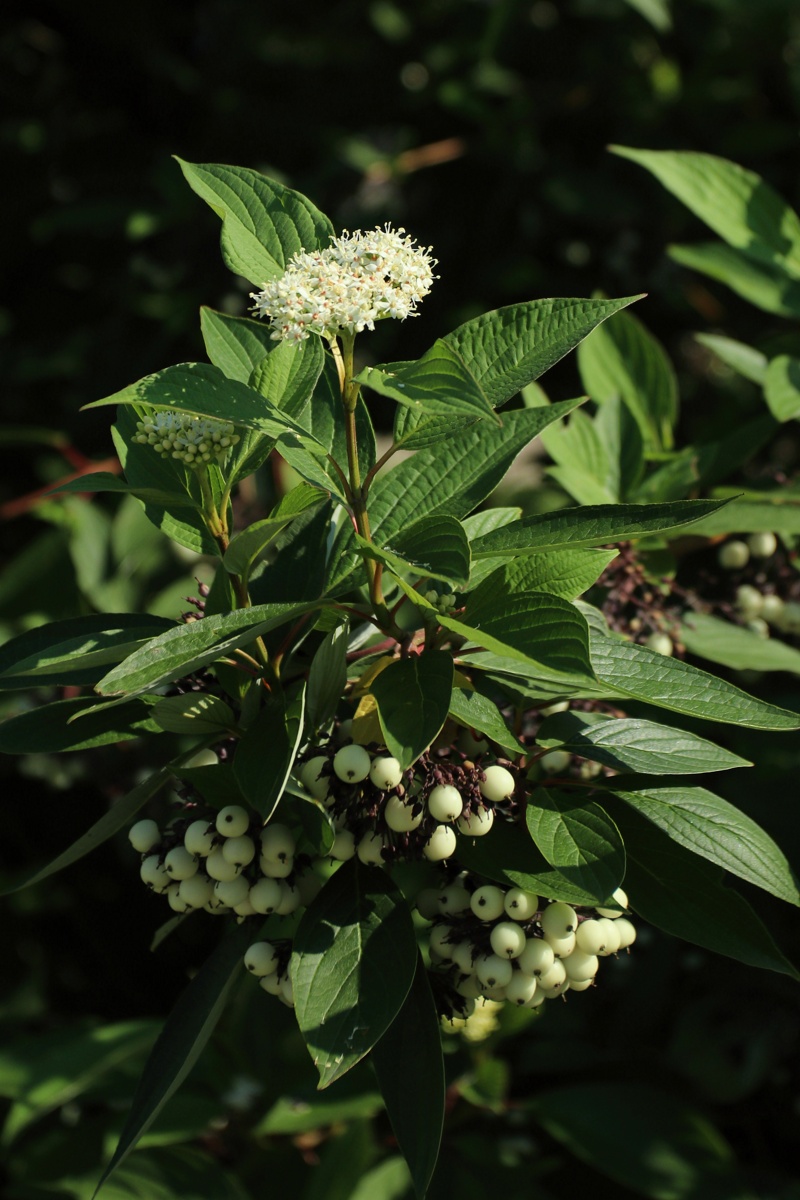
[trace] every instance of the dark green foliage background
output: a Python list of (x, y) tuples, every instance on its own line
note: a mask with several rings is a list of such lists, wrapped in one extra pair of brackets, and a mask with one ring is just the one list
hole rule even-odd
[[(754, 344), (797, 348), (787, 327), (667, 260), (665, 244), (706, 236), (697, 221), (641, 170), (606, 153), (606, 144), (702, 150), (731, 158), (759, 172), (796, 207), (800, 198), (796, 151), (800, 95), (800, 13), (792, 0), (679, 0), (671, 28), (656, 28), (624, 0), (353, 0), (296, 6), (217, 0), (193, 4), (138, 3), (103, 15), (82, 0), (7, 6), (0, 41), (4, 178), (0, 240), (6, 286), (0, 320), (6, 424), (63, 432), (81, 453), (98, 459), (111, 453), (107, 411), (78, 415), (78, 408), (170, 363), (203, 357), (196, 315), (200, 303), (242, 314), (249, 289), (227, 273), (218, 254), (219, 223), (188, 189), (170, 155), (260, 168), (305, 193), (342, 228), (392, 220), (435, 248), (441, 279), (413, 323), (381, 327), (367, 345), (374, 362), (417, 356), (441, 333), (486, 309), (536, 296), (651, 293), (636, 310), (677, 362), (684, 408), (683, 443), (724, 414), (731, 423), (759, 410), (756, 389), (715, 369), (689, 332), (716, 329)], [(554, 1007), (524, 1042), (508, 1041), (474, 1059), (476, 1109), (461, 1099), (445, 1142), (443, 1173), (462, 1171), (464, 1197), (502, 1191), (508, 1197), (635, 1196), (627, 1178), (615, 1184), (563, 1152), (525, 1108), (541, 1089), (565, 1084), (650, 1083), (704, 1111), (735, 1146), (753, 1187), (714, 1195), (796, 1198), (798, 1018), (796, 986), (649, 933), (619, 970), (609, 963), (597, 994)], [(191, 926), (151, 958), (145, 950), (166, 906), (141, 888), (123, 838), (13, 902), (0, 939), (5, 985), (0, 1025), (4, 1040), (56, 1030), (67, 1037), (85, 1023), (164, 1016), (208, 948), (205, 935)], [(281, 1173), (283, 1194), (351, 1196), (355, 1169), (389, 1146), (387, 1127), (352, 1124), (342, 1140), (307, 1149), (276, 1138), (257, 1151), (246, 1126), (281, 1096), (313, 1090), (313, 1071), (285, 1012), (251, 987), (235, 1003), (216, 1049), (202, 1060), (192, 1088), (211, 1108), (239, 1071), (272, 1079), (252, 1110), (203, 1146), (256, 1190), (266, 1164)], [(49, 860), (104, 811), (108, 799), (133, 783), (140, 763), (110, 748), (41, 765), (41, 777), (21, 776), (5, 761), (3, 863), (10, 871)], [(63, 534), (26, 513), (4, 526), (10, 563), (0, 578), (0, 618), (10, 633), (26, 608), (54, 618), (84, 611)], [(793, 802), (773, 781), (797, 777), (795, 736), (750, 734), (720, 740), (760, 764), (758, 771), (734, 773), (716, 788), (763, 823), (797, 863), (800, 846)], [(4, 435), (0, 503), (34, 490), (72, 469), (60, 454), (26, 436)], [(133, 1071), (99, 1081), (79, 1129), (100, 1164), (91, 1117), (104, 1095), (129, 1096)], [(12, 1154), (47, 1157), (36, 1138), (51, 1137), (54, 1164), (60, 1163), (63, 1123), (56, 1114), (24, 1135)], [(798, 961), (800, 945), (781, 904), (759, 898), (787, 953)], [(574, 357), (546, 377), (550, 395), (561, 400), (579, 391)], [(790, 474), (798, 465), (797, 435), (784, 427), (780, 463)], [(769, 699), (797, 707), (797, 689), (778, 682)], [(624, 1124), (610, 1131), (621, 1158), (631, 1151)], [(448, 1059), (450, 1079), (469, 1064), (464, 1050)], [(156, 562), (151, 578), (168, 584), (175, 566)], [(425, 147), (440, 143), (443, 161), (423, 166)], [(516, 1115), (501, 1113), (504, 1071)], [(332, 1191), (337, 1172), (351, 1190)]]

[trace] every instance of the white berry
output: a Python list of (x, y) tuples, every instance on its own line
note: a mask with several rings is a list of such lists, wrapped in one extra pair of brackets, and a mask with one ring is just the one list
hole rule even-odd
[(249, 896), (250, 886), (246, 878), (240, 875), (234, 879), (227, 881), (219, 881), (215, 884), (214, 891), (215, 896), (228, 906), (233, 907), (241, 903)]
[(249, 864), (255, 856), (255, 843), (250, 837), (244, 835), (227, 839), (221, 847), (221, 851), (226, 860), (241, 868)]
[(354, 857), (356, 851), (354, 835), (351, 831), (344, 829), (336, 833), (333, 842), (329, 851), (329, 856), (333, 859), (344, 862)]
[(606, 957), (617, 953), (620, 947), (620, 936), (616, 929), (617, 922), (607, 917), (601, 917), (597, 923), (602, 926), (604, 934), (604, 948), (597, 953), (601, 956)]
[(754, 557), (763, 558), (771, 557), (777, 549), (778, 542), (774, 533), (765, 531), (753, 533), (748, 537), (747, 542), (750, 552)]
[(345, 782), (352, 783), (360, 782), (367, 778), (371, 765), (370, 755), (364, 748), (358, 745), (353, 744), (342, 747), (335, 755), (333, 761), (333, 769), (338, 778)]
[(307, 762), (303, 767), (300, 774), (301, 781), (308, 792), (317, 800), (324, 801), (330, 792), (330, 776), (321, 774), (322, 768), (327, 765), (328, 759), (323, 756), (316, 756)]
[(616, 919), (622, 916), (622, 911), (628, 909), (628, 896), (622, 888), (617, 888), (612, 895), (612, 899), (617, 902), (619, 908), (596, 908), (601, 917), (606, 917), (612, 919)]
[(661, 631), (657, 631), (650, 634), (645, 641), (645, 645), (651, 650), (665, 657), (671, 657), (674, 652), (674, 644), (669, 635)]
[(153, 890), (160, 893), (165, 892), (173, 881), (171, 877), (161, 863), (157, 854), (153, 854), (144, 859), (140, 868), (140, 876), (143, 882)]
[(549, 971), (555, 961), (555, 957), (552, 946), (542, 938), (529, 938), (523, 951), (518, 960), (518, 965), (524, 973), (534, 976), (539, 976)]
[(481, 983), (488, 987), (505, 987), (511, 981), (513, 970), (511, 962), (495, 954), (490, 955), (480, 955), (475, 961), (475, 972)]
[(460, 817), (457, 822), (457, 828), (462, 834), (473, 837), (484, 836), (492, 827), (494, 820), (494, 814), (491, 808), (482, 808)]
[(129, 842), (136, 851), (146, 853), (159, 843), (161, 835), (156, 821), (149, 819), (143, 819), (134, 824), (129, 831), (128, 836)]
[(504, 913), (504, 904), (505, 894), (502, 889), (493, 885), (483, 885), (473, 893), (470, 904), (473, 914), (485, 922), (494, 921)]
[(511, 981), (506, 986), (506, 1000), (519, 1006), (530, 1003), (537, 989), (537, 981), (535, 977), (527, 975), (520, 971), (513, 972)]
[(205, 820), (196, 820), (187, 829), (184, 836), (184, 845), (188, 852), (196, 857), (205, 857), (209, 855), (214, 847), (214, 838), (215, 826)]
[(271, 974), (277, 970), (278, 958), (274, 947), (270, 942), (261, 941), (252, 944), (244, 954), (244, 964), (247, 970), (258, 977), (264, 977)]
[(576, 933), (576, 943), (579, 950), (585, 954), (596, 955), (605, 949), (606, 939), (606, 931), (599, 921), (594, 919), (588, 919), (580, 924)]
[(454, 883), (443, 889), (438, 895), (439, 911), (444, 915), (456, 915), (466, 911), (470, 908), (471, 894), (466, 888), (458, 884)]
[(370, 781), (380, 790), (385, 791), (398, 787), (403, 777), (403, 770), (398, 760), (394, 757), (386, 756), (373, 759), (369, 772)]
[(176, 846), (166, 854), (164, 861), (164, 867), (172, 879), (178, 881), (190, 878), (197, 873), (198, 867), (196, 859), (182, 846)]
[(456, 788), (450, 785), (438, 785), (432, 789), (427, 800), (428, 811), (435, 820), (441, 822), (453, 822), (461, 815), (463, 808), (463, 801), (461, 795)]
[(356, 854), (360, 861), (366, 865), (380, 865), (384, 862), (383, 855), (384, 844), (383, 839), (380, 835), (373, 833), (366, 833), (359, 842), (356, 848)]
[(620, 937), (620, 949), (624, 949), (633, 944), (636, 939), (637, 933), (636, 927), (626, 918), (623, 917), (614, 922), (614, 928)]
[(421, 803), (415, 815), (413, 803), (406, 803), (400, 796), (392, 795), (384, 808), (384, 818), (388, 827), (395, 832), (409, 832), (417, 828), (423, 820), (424, 810)]
[(562, 902), (550, 903), (543, 911), (540, 922), (544, 934), (558, 939), (563, 938), (575, 931), (578, 924), (576, 912), (572, 907)]
[(239, 872), (239, 868), (224, 857), (221, 849), (217, 846), (205, 860), (205, 868), (209, 876), (216, 881), (229, 881), (235, 878)]
[(750, 556), (750, 551), (747, 544), (741, 541), (734, 540), (726, 543), (719, 549), (717, 557), (719, 565), (725, 570), (737, 570), (746, 566)]
[(535, 894), (527, 892), (520, 888), (512, 888), (505, 894), (504, 905), (506, 914), (516, 921), (526, 921), (532, 918), (537, 912), (539, 908), (539, 898)]
[(220, 810), (216, 819), (216, 826), (217, 832), (227, 837), (238, 837), (246, 833), (250, 822), (248, 813), (244, 808), (238, 805), (229, 805)]
[(526, 937), (520, 926), (512, 921), (501, 921), (492, 928), (490, 939), (492, 949), (496, 955), (502, 958), (515, 959), (521, 955), (526, 946)]
[(203, 875), (197, 874), (180, 882), (179, 892), (182, 899), (187, 905), (193, 908), (201, 908), (211, 899), (214, 893), (214, 885), (212, 881)]
[(499, 802), (509, 797), (515, 789), (515, 781), (513, 775), (505, 768), (496, 764), (488, 767), (484, 770), (485, 779), (479, 784), (479, 789), (484, 798), (492, 802)]
[(596, 974), (599, 967), (599, 958), (594, 955), (586, 954), (577, 949), (575, 952), (563, 960), (566, 975), (570, 982), (591, 980)]
[(452, 828), (447, 825), (441, 824), (436, 827), (423, 848), (423, 856), (429, 861), (441, 861), (452, 856), (456, 849), (456, 836)]
[(546, 991), (559, 986), (565, 982), (567, 977), (564, 963), (559, 960), (555, 960), (550, 968), (539, 977), (539, 984), (542, 989)]
[(451, 940), (452, 934), (450, 926), (442, 924), (433, 927), (430, 932), (430, 949), (437, 954), (443, 959), (452, 959), (452, 955), (454, 946)]
[(296, 849), (296, 841), (290, 829), (286, 826), (276, 822), (269, 824), (263, 828), (260, 834), (261, 852), (266, 858), (281, 861), (286, 861), (294, 856)]
[(250, 888), (249, 897), (250, 902), (257, 913), (264, 915), (274, 912), (281, 901), (282, 897), (281, 885), (278, 881), (267, 878), (261, 878)]
[(287, 916), (296, 911), (300, 906), (300, 894), (298, 889), (289, 885), (285, 880), (278, 883), (281, 890), (281, 900), (274, 910), (276, 915), (281, 916)]
[(178, 914), (182, 914), (187, 912), (191, 906), (186, 903), (182, 898), (180, 894), (180, 885), (176, 883), (167, 889), (166, 893), (168, 902), (172, 910)]

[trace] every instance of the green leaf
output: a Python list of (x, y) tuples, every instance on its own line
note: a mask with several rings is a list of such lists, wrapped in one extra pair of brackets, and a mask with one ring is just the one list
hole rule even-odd
[(440, 731), (448, 715), (453, 685), (453, 658), (445, 651), (429, 651), (421, 654), (397, 660), (380, 672), (371, 685), (371, 693), (377, 705), (379, 719), (387, 748), (405, 770), (428, 748)]
[[(371, 1058), (394, 1134), (410, 1169), (417, 1198), (424, 1200), (437, 1161), (443, 1128), (445, 1104), (445, 1079), (439, 1019), (423, 962), (418, 956), (414, 979), (402, 1007), (392, 1023), (372, 1051)], [(424, 1076), (424, 1088), (418, 1085)]]
[(235, 649), (253, 642), (258, 637), (318, 607), (317, 601), (302, 603), (264, 604), (231, 613), (208, 616), (196, 622), (171, 628), (166, 633), (152, 639), (101, 680), (95, 689), (102, 695), (116, 695), (153, 688), (176, 679), (229, 654)]
[(543, 592), (571, 601), (586, 591), (594, 584), (605, 568), (619, 554), (616, 550), (576, 548), (547, 551), (511, 560), (501, 560), (502, 564), (472, 592), (469, 598), (470, 619), (474, 613), (487, 611), (505, 595), (533, 592)]
[(124, 1127), (112, 1159), (104, 1171), (94, 1195), (98, 1195), (106, 1181), (134, 1148), (162, 1108), (186, 1077), (201, 1053), (221, 1016), (234, 982), (242, 976), (241, 958), (253, 935), (253, 930), (246, 924), (230, 928), (183, 993), (167, 1019), (139, 1080)]
[[(232, 708), (219, 697), (201, 693), (188, 693), (161, 699), (153, 706), (152, 713), (153, 719), (160, 728), (168, 732), (206, 737), (212, 734), (229, 733), (236, 728), (237, 723)], [(121, 710), (111, 709), (95, 715), (99, 717)]]
[(348, 624), (339, 624), (326, 635), (313, 657), (308, 676), (306, 703), (309, 729), (318, 731), (334, 717), (347, 682), (347, 662)]
[(440, 624), (467, 639), (468, 645), (460, 651), (462, 656), (471, 652), (471, 644), (547, 671), (565, 676), (582, 675), (593, 679), (586, 622), (576, 608), (565, 600), (544, 593), (530, 592), (497, 599), (493, 604), (487, 603), (477, 606), (469, 605), (464, 622), (442, 614), (439, 618)]
[(99, 472), (81, 476), (47, 492), (49, 496), (65, 493), (97, 493), (108, 492), (133, 494), (145, 503), (159, 504), (165, 507), (185, 507), (200, 508), (199, 504), (188, 494), (175, 491), (165, 491), (155, 488), (137, 487), (108, 472)]
[(647, 720), (609, 717), (596, 713), (563, 712), (549, 716), (541, 726), (536, 738), (541, 747), (564, 747), (573, 753), (608, 766), (615, 770), (667, 775), (704, 773), (752, 765), (744, 759), (696, 735), (674, 727), (667, 727)]
[(525, 815), (528, 831), (547, 862), (576, 887), (592, 896), (597, 904), (607, 900), (623, 880), (625, 873), (625, 851), (618, 829), (601, 806), (593, 802), (586, 803), (584, 796), (553, 789), (538, 787), (531, 794)]
[(264, 357), (273, 352), (276, 345), (289, 343), (277, 343), (271, 339), (271, 328), (266, 322), (230, 315), (201, 305), (200, 312), (201, 331), (209, 361), (221, 370), (227, 377), (249, 385), (254, 370)]
[(738, 295), (764, 311), (787, 317), (795, 317), (800, 314), (800, 283), (786, 274), (782, 267), (769, 265), (754, 259), (747, 253), (721, 243), (714, 242), (688, 245), (671, 245), (667, 247), (668, 256), (679, 264), (722, 282)]
[(44, 867), (25, 877), (17, 883), (3, 888), (0, 894), (5, 895), (13, 893), (35, 884), (79, 860), (129, 824), (138, 811), (164, 786), (172, 780), (175, 766), (190, 759), (197, 751), (198, 747), (194, 746), (191, 750), (159, 770), (153, 772), (148, 778), (120, 800), (69, 847)]
[(288, 707), (282, 693), (272, 692), (268, 696), (265, 704), (238, 743), (233, 765), (236, 780), (244, 796), (266, 823), (274, 811), (285, 789), (298, 749), (303, 729), (303, 693)]
[(90, 715), (77, 724), (70, 724), (71, 719), (93, 703), (85, 698), (73, 698), (31, 709), (0, 722), (0, 752), (11, 754), (52, 753), (82, 750), (132, 739), (145, 734), (161, 732), (150, 707), (138, 700), (114, 709)]
[(675, 842), (729, 872), (796, 906), (800, 906), (800, 893), (796, 879), (782, 851), (763, 829), (733, 805), (703, 788), (659, 787), (644, 786), (631, 789), (622, 784), (613, 787), (614, 793), (663, 831)]
[(780, 972), (800, 981), (800, 972), (785, 957), (750, 905), (732, 888), (724, 884), (721, 869), (683, 848), (639, 813), (607, 794), (604, 799), (623, 835), (627, 854), (626, 889), (633, 900), (633, 909), (650, 923), (672, 935), (749, 965)]
[(345, 507), (348, 503), (342, 481), (336, 472), (329, 468), (326, 456), (313, 447), (309, 448), (303, 445), (302, 440), (293, 434), (284, 434), (278, 439), (276, 447), (281, 456), (304, 481), (331, 494)]
[(760, 176), (728, 160), (716, 156), (692, 152), (650, 151), (612, 145), (612, 151), (639, 164), (649, 171), (673, 194), (731, 246), (768, 265), (781, 267), (794, 277), (800, 278), (800, 218)]
[(230, 270), (259, 286), (282, 275), (290, 258), (299, 251), (326, 247), (334, 232), (331, 222), (304, 196), (251, 169), (213, 164), (192, 164), (175, 157), (189, 185), (222, 218), (221, 245), (223, 260)]
[(438, 580), (453, 586), (467, 584), (470, 573), (470, 550), (466, 534), (460, 522), (456, 518), (442, 515), (426, 517), (393, 535), (391, 546), (380, 547), (356, 535), (356, 541), (364, 554), (383, 563), (396, 573), (410, 572), (421, 577)]
[(329, 880), (301, 918), (295, 937), (291, 965), (297, 1020), (320, 1077), (320, 1090), (348, 1071), (374, 1047), (397, 1016), (412, 985), (418, 955), (411, 914), (402, 895), (382, 868), (366, 867), (355, 858), (344, 864)]
[(778, 489), (773, 492), (765, 494), (763, 499), (753, 499), (751, 492), (746, 499), (733, 500), (722, 509), (703, 518), (690, 530), (691, 534), (712, 537), (722, 534), (768, 531), (790, 534), (800, 534), (800, 504), (795, 496), (783, 495), (784, 489)]
[(449, 713), (458, 723), (483, 735), (500, 746), (510, 755), (519, 755), (525, 749), (508, 728), (500, 712), (495, 704), (479, 692), (466, 690), (455, 686), (451, 694)]
[(175, 622), (145, 614), (93, 614), (49, 623), (36, 627), (6, 642), (0, 649), (0, 689), (13, 690), (41, 686), (61, 685), (90, 686), (96, 683), (110, 664), (120, 662), (160, 633), (175, 628)]
[(284, 528), (299, 515), (322, 502), (325, 497), (317, 490), (305, 484), (301, 484), (291, 490), (282, 500), (270, 516), (251, 524), (233, 537), (223, 558), (223, 565), (230, 574), (241, 575), (246, 581), (256, 562)]
[[(499, 428), (480, 422), (415, 454), (376, 478), (370, 492), (369, 509), (373, 540), (379, 545), (392, 543), (395, 534), (428, 515), (462, 517), (480, 504), (496, 487), (521, 449), (552, 422), (568, 414), (583, 401), (571, 400), (545, 409), (512, 411), (503, 415), (503, 427)], [(344, 526), (336, 538), (332, 558), (336, 566), (330, 572), (328, 587), (338, 589), (352, 576), (354, 539), (349, 524)]]
[(787, 355), (780, 355), (770, 361), (766, 373), (764, 387), (765, 397), (770, 411), (778, 421), (783, 422), (800, 417), (800, 359)]
[(673, 441), (673, 429), (678, 413), (678, 388), (674, 369), (662, 346), (635, 316), (627, 313), (619, 313), (595, 332), (578, 349), (578, 363), (584, 388), (594, 400), (601, 403), (619, 395), (636, 420), (646, 445), (657, 450), (671, 448)]
[(758, 700), (723, 680), (677, 659), (660, 655), (644, 646), (598, 634), (590, 627), (590, 649), (592, 665), (598, 680), (612, 688), (615, 696), (625, 695), (691, 716), (760, 729), (800, 729), (800, 715)]
[(547, 451), (558, 465), (548, 468), (548, 475), (557, 481), (579, 503), (588, 505), (619, 502), (620, 497), (617, 491), (611, 486), (612, 466), (609, 454), (599, 435), (595, 422), (586, 414), (579, 410), (571, 415), (569, 422), (550, 427), (541, 437)]
[(579, 508), (570, 508), (530, 516), (476, 539), (472, 544), (473, 557), (527, 554), (547, 549), (597, 545), (608, 542), (670, 532), (697, 521), (722, 507), (723, 502), (707, 500), (686, 500), (649, 505), (603, 505)]
[[(739, 1167), (730, 1148), (709, 1120), (699, 1111), (667, 1092), (639, 1082), (604, 1081), (580, 1083), (539, 1091), (529, 1103), (532, 1112), (549, 1134), (579, 1159), (631, 1193), (659, 1200), (751, 1200), (751, 1191), (742, 1181)], [(608, 1192), (601, 1184), (597, 1194)]]
[(498, 425), (502, 423), (482, 389), (457, 352), (447, 341), (439, 339), (419, 360), (364, 368), (354, 379), (377, 393), (425, 414), (434, 414), (450, 417), (458, 414), (470, 418), (488, 418)]
[[(517, 886), (544, 898), (561, 900), (570, 904), (591, 906), (599, 902), (594, 890), (587, 890), (578, 879), (576, 873), (568, 877), (550, 865), (525, 829), (516, 824), (503, 820), (495, 820), (490, 834), (478, 839), (459, 834), (455, 860), (464, 868), (490, 880), (507, 886)], [(610, 895), (605, 895), (602, 900), (608, 900)]]
[(725, 336), (714, 334), (695, 333), (694, 339), (713, 353), (727, 366), (741, 376), (761, 385), (764, 383), (768, 364), (767, 356), (755, 348)]
[(736, 670), (785, 671), (800, 676), (800, 651), (778, 639), (766, 637), (722, 619), (701, 613), (687, 613), (680, 627), (680, 639), (691, 653)]
[(545, 299), (512, 305), (489, 312), (462, 325), (443, 339), (457, 353), (494, 408), (500, 407), (525, 386), (538, 378), (578, 344), (600, 323), (641, 297), (632, 296), (614, 300), (562, 299)]

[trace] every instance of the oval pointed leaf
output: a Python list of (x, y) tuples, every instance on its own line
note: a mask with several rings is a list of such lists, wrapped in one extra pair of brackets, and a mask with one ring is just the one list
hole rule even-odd
[(308, 724), (313, 731), (318, 730), (332, 719), (336, 712), (347, 682), (347, 665), (348, 627), (343, 623), (329, 632), (316, 652), (310, 666), (307, 687), (307, 698)]
[(691, 653), (708, 660), (737, 670), (786, 671), (796, 675), (800, 674), (800, 651), (781, 640), (762, 636), (750, 630), (705, 613), (688, 613), (680, 626), (680, 639)]
[(622, 839), (616, 826), (601, 806), (593, 802), (586, 803), (583, 796), (552, 789), (536, 788), (530, 798), (525, 814), (528, 831), (547, 862), (579, 889), (592, 896), (595, 902), (600, 903), (609, 898), (625, 876), (625, 853)]
[(155, 704), (152, 710), (153, 720), (165, 731), (182, 734), (193, 734), (201, 736), (233, 730), (236, 726), (236, 720), (231, 707), (220, 698), (212, 695), (187, 693), (162, 699)]
[(254, 369), (266, 355), (273, 351), (276, 344), (271, 338), (271, 327), (264, 322), (232, 315), (201, 306), (200, 313), (201, 330), (209, 361), (222, 370), (227, 377), (248, 385)]
[(401, 1009), (413, 981), (418, 956), (411, 914), (401, 893), (382, 869), (364, 866), (353, 858), (334, 874), (303, 915), (295, 935), (291, 969), (298, 1023), (318, 1072), (320, 1089), (325, 1088), (359, 1062), (385, 1033)]
[(454, 347), (440, 338), (418, 361), (364, 368), (354, 379), (380, 394), (426, 414), (436, 414), (447, 417), (458, 414), (468, 418), (488, 418), (496, 424), (502, 424), (490, 402)]
[(479, 692), (454, 687), (450, 703), (450, 714), (458, 723), (483, 735), (500, 746), (513, 756), (525, 752), (525, 748), (514, 736), (507, 726), (500, 712), (494, 703)]
[(258, 286), (282, 275), (290, 258), (299, 251), (326, 247), (334, 232), (331, 222), (305, 196), (251, 169), (215, 164), (193, 164), (175, 157), (189, 185), (222, 219), (221, 245), (223, 259), (231, 271)]
[(765, 397), (769, 408), (775, 418), (781, 422), (800, 417), (800, 359), (787, 355), (780, 355), (770, 361), (766, 374), (765, 385)]
[(453, 662), (450, 655), (442, 651), (432, 651), (390, 663), (374, 680), (370, 690), (377, 705), (379, 718), (387, 748), (404, 768), (410, 766), (430, 745), (441, 729), (448, 715), (453, 683)]
[(152, 708), (141, 701), (135, 701), (112, 710), (87, 715), (78, 724), (71, 721), (91, 704), (83, 697), (60, 701), (25, 711), (0, 723), (0, 752), (11, 754), (52, 753), (83, 750), (128, 740), (150, 733), (159, 733), (162, 729), (153, 719)]
[[(470, 604), (463, 621), (444, 615), (439, 616), (440, 624), (467, 639), (469, 643), (551, 672), (593, 678), (589, 657), (589, 642), (586, 621), (574, 606), (561, 598), (542, 593), (533, 592), (496, 599), (494, 605), (484, 604), (477, 608), (474, 624)], [(461, 650), (462, 656), (472, 652), (465, 648)]]

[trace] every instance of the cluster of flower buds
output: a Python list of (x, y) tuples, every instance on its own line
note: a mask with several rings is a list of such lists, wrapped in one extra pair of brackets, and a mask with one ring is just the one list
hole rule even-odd
[(518, 785), (513, 773), (498, 763), (481, 768), (467, 760), (457, 764), (423, 755), (405, 772), (395, 757), (354, 744), (339, 747), (333, 742), (303, 764), (299, 779), (308, 792), (328, 809), (337, 832), (331, 854), (341, 862), (356, 855), (364, 864), (385, 864), (400, 860), (421, 859), (437, 862), (450, 858), (457, 850), (457, 832), (472, 838), (487, 834), (494, 820), (494, 806), (510, 798)]
[(137, 432), (133, 440), (137, 443), (150, 446), (163, 457), (169, 457), (180, 461), (190, 467), (199, 467), (222, 458), (241, 440), (232, 423), (212, 418), (206, 418), (172, 410), (157, 410), (146, 418), (137, 422)]
[(601, 958), (613, 955), (633, 944), (637, 930), (623, 914), (629, 902), (625, 893), (618, 887), (608, 908), (580, 909), (559, 901), (546, 901), (519, 888), (485, 884), (466, 873), (439, 890), (425, 889), (417, 895), (416, 903), (420, 916), (432, 922), (429, 933), (430, 966), (439, 984), (437, 991), (446, 1016), (468, 1017), (479, 998), (533, 1008), (570, 990), (583, 992), (593, 985)]

